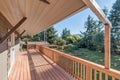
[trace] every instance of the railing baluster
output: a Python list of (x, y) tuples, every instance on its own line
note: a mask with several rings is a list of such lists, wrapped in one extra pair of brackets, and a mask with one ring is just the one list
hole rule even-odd
[(75, 76), (77, 79), (77, 74), (76, 70), (77, 66), (77, 62), (75, 62)]
[(83, 80), (85, 80), (86, 75), (85, 74), (85, 65), (83, 65)]
[(102, 74), (103, 73), (99, 72), (99, 80), (102, 80)]
[(112, 80), (115, 80), (115, 77), (112, 77)]
[(105, 80), (108, 80), (108, 76), (109, 75), (105, 74)]
[(80, 69), (81, 71), (80, 76), (82, 80), (82, 76), (83, 78), (82, 74), (83, 74), (82, 71), (83, 73), (82, 68), (82, 63)]
[(78, 79), (80, 74), (79, 69), (79, 64), (78, 62), (77, 71), (78, 74), (77, 77), (78, 75)]
[(96, 80), (96, 70), (94, 70), (94, 80)]
[(73, 77), (74, 75), (74, 60), (73, 63), (73, 72), (72, 70), (73, 73)]
[(86, 80), (92, 80), (92, 68), (88, 66), (86, 68)]
[(74, 62), (74, 73), (76, 79), (76, 62)]

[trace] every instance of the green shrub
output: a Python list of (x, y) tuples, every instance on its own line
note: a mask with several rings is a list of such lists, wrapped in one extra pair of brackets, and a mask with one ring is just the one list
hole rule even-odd
[(27, 45), (25, 44), (23, 44), (22, 49), (27, 49)]
[(63, 39), (58, 39), (57, 41), (57, 45), (62, 46), (66, 45), (66, 41)]
[(69, 52), (73, 52), (73, 51), (78, 49), (78, 47), (74, 45), (70, 44), (68, 44), (68, 45), (64, 47), (64, 51)]

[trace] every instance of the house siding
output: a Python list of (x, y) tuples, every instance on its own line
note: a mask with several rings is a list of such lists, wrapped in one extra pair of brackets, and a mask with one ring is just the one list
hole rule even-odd
[(1, 53), (0, 54), (0, 80), (7, 80), (7, 55), (8, 51), (7, 50)]
[[(7, 62), (8, 48), (8, 43), (6, 39), (4, 42), (0, 43), (0, 80), (7, 80)], [(7, 32), (7, 28), (3, 27), (0, 25), (0, 38), (2, 38)], [(1, 19), (0, 21), (1, 23)]]

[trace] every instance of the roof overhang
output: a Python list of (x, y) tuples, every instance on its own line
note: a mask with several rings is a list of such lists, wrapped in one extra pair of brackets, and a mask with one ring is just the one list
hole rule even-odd
[(0, 11), (7, 19), (11, 24), (13, 26), (15, 26), (23, 17), (27, 17), (27, 20), (16, 30), (20, 33), (25, 30), (26, 31), (25, 34), (28, 35), (32, 35), (36, 34), (45, 29), (46, 29), (62, 20), (67, 18), (87, 8), (90, 8), (98, 17), (104, 24), (109, 23), (108, 19), (105, 16), (103, 12), (94, 0), (46, 0), (50, 3), (48, 4), (42, 1), (47, 1), (45, 0), (0, 0)]

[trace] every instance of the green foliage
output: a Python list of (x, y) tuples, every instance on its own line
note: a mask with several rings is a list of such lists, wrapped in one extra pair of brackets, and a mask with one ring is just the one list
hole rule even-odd
[(32, 40), (31, 36), (27, 35), (28, 36), (24, 36), (20, 39), (24, 42), (26, 43), (22, 45), (22, 49), (27, 49), (27, 43), (28, 41), (32, 41)]
[(26, 36), (24, 36), (20, 39), (27, 44), (28, 41), (32, 41), (32, 37), (28, 35)]
[(55, 27), (50, 27), (52, 28), (47, 29), (46, 36), (47, 34), (47, 41), (51, 44), (56, 43), (54, 41), (56, 40), (57, 36), (56, 32), (58, 32), (53, 28)]
[(72, 44), (77, 45), (82, 38), (83, 37), (77, 36), (71, 36), (73, 35), (67, 37), (67, 42), (68, 44)]
[(85, 21), (85, 25), (86, 31), (82, 33), (83, 37), (83, 38), (79, 43), (79, 47), (83, 48), (87, 48), (91, 50), (95, 50), (96, 51), (97, 50), (102, 52), (103, 50), (103, 41), (104, 37), (103, 39), (104, 35), (103, 37), (103, 31), (102, 30), (103, 26), (101, 22), (99, 21), (94, 20), (90, 15), (89, 15), (86, 22)]
[(68, 44), (68, 45), (64, 47), (64, 51), (67, 52), (73, 52), (75, 50), (75, 46), (71, 44)]
[(104, 52), (104, 34), (102, 30), (101, 32), (97, 33), (96, 38), (95, 36), (95, 41), (96, 43), (95, 42), (96, 47), (96, 51), (103, 52)]
[(57, 45), (62, 46), (66, 45), (66, 41), (64, 39), (58, 38), (57, 41), (56, 45), (57, 43)]
[(108, 15), (108, 11), (107, 7), (104, 7), (103, 11), (106, 16)]
[(111, 43), (112, 51), (111, 49), (112, 53), (116, 53), (120, 54), (120, 47), (119, 49), (120, 43), (120, 0), (116, 0), (116, 1), (112, 7), (112, 10), (110, 12), (109, 18), (112, 24), (112, 30), (111, 41), (112, 45)]
[(40, 41), (45, 41), (46, 37), (45, 34), (46, 36), (46, 31), (45, 30), (39, 33), (40, 35)]
[(116, 2), (114, 3), (110, 12), (110, 14), (109, 18), (111, 22), (113, 27), (120, 25), (119, 23), (120, 21), (120, 0), (116, 0)]
[(61, 39), (67, 40), (67, 37), (71, 35), (70, 30), (66, 30), (68, 29), (66, 28), (64, 29), (63, 29), (61, 37), (63, 38)]
[(40, 33), (35, 35), (30, 39), (33, 41), (40, 41), (41, 36)]

